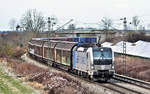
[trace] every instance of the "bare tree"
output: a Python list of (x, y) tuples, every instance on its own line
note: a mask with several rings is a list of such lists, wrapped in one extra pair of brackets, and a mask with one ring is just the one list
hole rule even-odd
[(111, 19), (104, 17), (101, 21), (102, 26), (104, 30), (108, 30), (112, 27), (113, 23)]
[(140, 21), (138, 16), (134, 16), (133, 18), (132, 16), (132, 23), (136, 31), (138, 28), (138, 24), (139, 26)]
[(41, 12), (39, 12), (35, 9), (31, 9), (33, 10), (28, 10), (23, 16), (21, 20), (21, 26), (23, 26), (25, 30), (25, 31), (29, 31), (38, 33), (44, 30), (46, 22), (45, 21), (43, 16)]
[(16, 26), (16, 20), (13, 18), (12, 18), (9, 23), (10, 28), (13, 32), (15, 30)]

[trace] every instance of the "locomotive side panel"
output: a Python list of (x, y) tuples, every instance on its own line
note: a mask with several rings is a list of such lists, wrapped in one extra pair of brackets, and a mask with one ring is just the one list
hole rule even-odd
[(87, 72), (88, 71), (88, 67), (86, 66), (88, 66), (87, 57), (87, 53), (86, 52), (82, 52), (74, 51), (73, 60), (73, 68), (75, 69), (83, 72)]

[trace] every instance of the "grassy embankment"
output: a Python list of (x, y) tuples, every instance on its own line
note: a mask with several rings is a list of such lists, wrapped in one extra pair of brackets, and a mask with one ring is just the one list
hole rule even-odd
[(4, 70), (4, 66), (6, 66), (0, 63), (0, 94), (36, 94), (34, 90), (29, 86), (28, 85), (23, 83), (24, 82), (14, 77), (9, 76), (8, 73), (7, 74)]

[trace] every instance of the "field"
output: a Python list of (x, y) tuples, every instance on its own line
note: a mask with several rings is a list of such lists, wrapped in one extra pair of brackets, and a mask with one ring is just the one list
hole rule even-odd
[(116, 73), (125, 75), (135, 78), (143, 80), (148, 81), (150, 82), (150, 61), (149, 59), (139, 58), (141, 57), (126, 56), (126, 69), (125, 67), (125, 63), (124, 65), (123, 60), (121, 56), (116, 56), (115, 59), (115, 69)]

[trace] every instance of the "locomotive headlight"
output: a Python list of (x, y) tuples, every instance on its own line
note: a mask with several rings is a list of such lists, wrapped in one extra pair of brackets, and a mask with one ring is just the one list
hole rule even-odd
[(112, 65), (112, 69), (114, 69), (114, 65)]
[(91, 66), (91, 69), (94, 69), (94, 66)]

